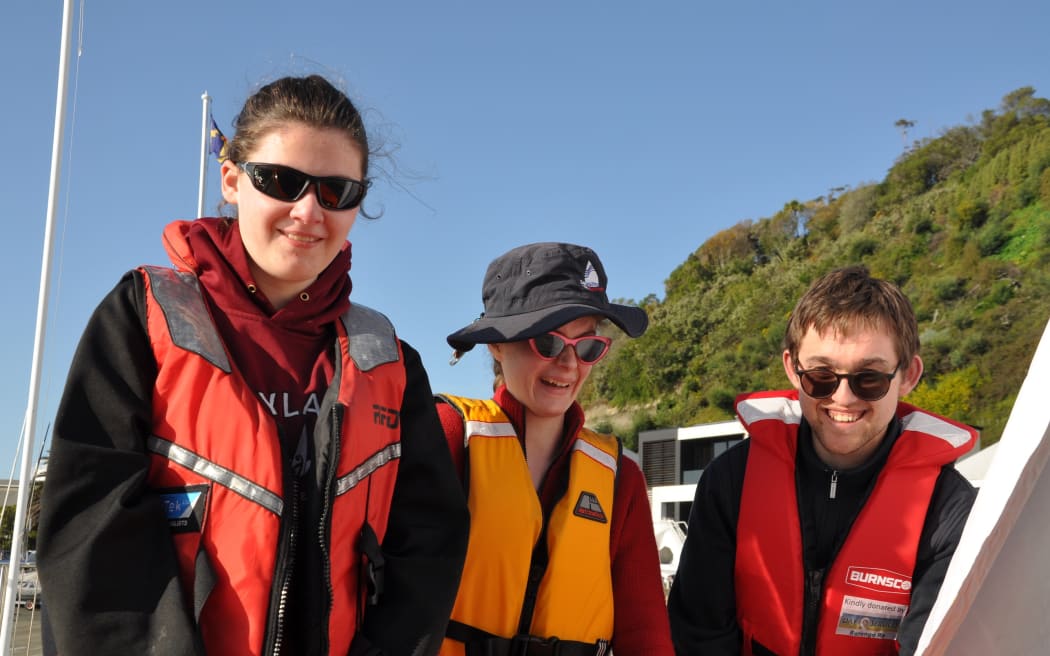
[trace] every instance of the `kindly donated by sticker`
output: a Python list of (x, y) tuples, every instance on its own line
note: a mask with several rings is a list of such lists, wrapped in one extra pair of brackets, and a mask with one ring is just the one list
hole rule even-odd
[(892, 640), (896, 639), (901, 621), (908, 608), (908, 604), (900, 604), (852, 596), (845, 596), (836, 629), (836, 634), (857, 637)]

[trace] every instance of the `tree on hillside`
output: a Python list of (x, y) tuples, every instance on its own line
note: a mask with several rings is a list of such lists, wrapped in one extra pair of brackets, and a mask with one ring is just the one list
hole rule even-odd
[(1025, 86), (1009, 93), (1002, 98), (1001, 109), (1003, 114), (1013, 114), (1016, 118), (1021, 119), (1030, 116), (1050, 116), (1050, 100), (1035, 97), (1035, 89), (1030, 86)]
[(901, 131), (902, 139), (902, 144), (905, 150), (907, 149), (907, 144), (908, 132), (917, 122), (902, 118), (896, 121), (894, 125)]

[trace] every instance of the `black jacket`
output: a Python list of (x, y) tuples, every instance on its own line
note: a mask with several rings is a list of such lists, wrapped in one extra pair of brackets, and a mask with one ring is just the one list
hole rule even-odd
[[(157, 369), (145, 329), (145, 297), (140, 274), (130, 272), (100, 304), (87, 325), (69, 371), (66, 387), (56, 418), (41, 508), (38, 556), (42, 588), (47, 590), (50, 625), (61, 656), (116, 654), (202, 654), (190, 610), (192, 604), (182, 593), (166, 519), (147, 493), (148, 455), (144, 444), (151, 431), (151, 397)], [(429, 383), (417, 352), (402, 342), (407, 380), (401, 412), (402, 454), (382, 552), (386, 560), (384, 592), (378, 606), (368, 606), (352, 653), (396, 655), (436, 654), (454, 601), (467, 544), (469, 515), (433, 405)], [(299, 635), (309, 635), (316, 627), (302, 625), (291, 629)], [(300, 624), (310, 622), (310, 612), (292, 614)], [(310, 581), (299, 581), (301, 591), (314, 588)]]
[[(697, 486), (688, 524), (688, 534), (669, 598), (669, 612), (676, 651), (680, 656), (741, 654), (742, 633), (737, 622), (734, 583), (736, 534), (744, 476), (749, 450), (749, 440), (745, 440), (714, 460), (704, 472)], [(838, 472), (835, 499), (828, 498), (832, 471), (815, 456), (809, 425), (803, 420), (800, 427), (796, 474), (806, 580), (818, 579), (834, 558), (866, 500), (901, 431), (899, 420), (894, 419), (879, 449), (867, 463), (853, 470)], [(919, 542), (910, 606), (897, 634), (902, 654), (913, 654), (977, 493), (971, 484), (950, 464), (942, 469), (934, 489)], [(818, 608), (822, 590), (806, 585), (802, 654), (813, 654)]]

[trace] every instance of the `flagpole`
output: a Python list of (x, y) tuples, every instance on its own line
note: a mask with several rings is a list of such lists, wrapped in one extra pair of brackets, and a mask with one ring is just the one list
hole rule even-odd
[(197, 217), (204, 216), (206, 181), (209, 135), (209, 125), (210, 105), (211, 99), (206, 90), (201, 96), (202, 102), (202, 114), (201, 147), (199, 181), (199, 189), (197, 213)]
[(40, 381), (40, 375), (46, 329), (51, 256), (53, 243), (53, 226), (58, 197), (69, 71), (69, 49), (72, 38), (72, 22), (73, 0), (64, 0), (56, 104), (48, 201), (45, 228), (29, 394), (25, 419), (25, 433), (21, 456), (21, 466), (8, 574), (3, 596), (2, 616), (0, 620), (0, 654), (10, 654), (12, 620), (16, 593), (21, 571), (21, 545), (26, 523), (28, 492), (33, 484), (30, 472)]

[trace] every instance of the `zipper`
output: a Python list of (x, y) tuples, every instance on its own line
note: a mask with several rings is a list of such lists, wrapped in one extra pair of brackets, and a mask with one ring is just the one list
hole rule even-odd
[(330, 518), (332, 507), (331, 502), (340, 455), (340, 434), (344, 407), (340, 403), (333, 404), (331, 415), (331, 433), (329, 433), (331, 456), (328, 460), (330, 465), (326, 474), (322, 501), (320, 522), (318, 528), (318, 537), (322, 562), (323, 576), (328, 597), (328, 604), (324, 611), (325, 617), (322, 626), (326, 628), (321, 636), (322, 644), (321, 653), (329, 653), (329, 633), (327, 629), (330, 625), (331, 619), (331, 611), (334, 601), (334, 594), (331, 581), (331, 562), (328, 546), (330, 539)]
[(291, 576), (294, 569), (300, 510), (300, 482), (295, 476), (288, 476), (292, 492), (287, 499), (281, 543), (283, 553), (279, 553), (275, 575), (275, 579), (279, 579), (281, 583), (275, 596), (271, 597), (271, 608), (268, 631), (270, 648), (265, 651), (273, 656), (280, 656), (282, 650), (289, 591), (291, 583)]
[(838, 482), (838, 471), (834, 469), (831, 473), (830, 485), (829, 490), (829, 499), (836, 499), (837, 486)]
[(806, 573), (805, 609), (803, 613), (803, 623), (801, 639), (801, 653), (811, 653), (806, 649), (815, 644), (815, 637), (820, 621), (820, 606), (823, 599), (825, 570), (813, 570)]

